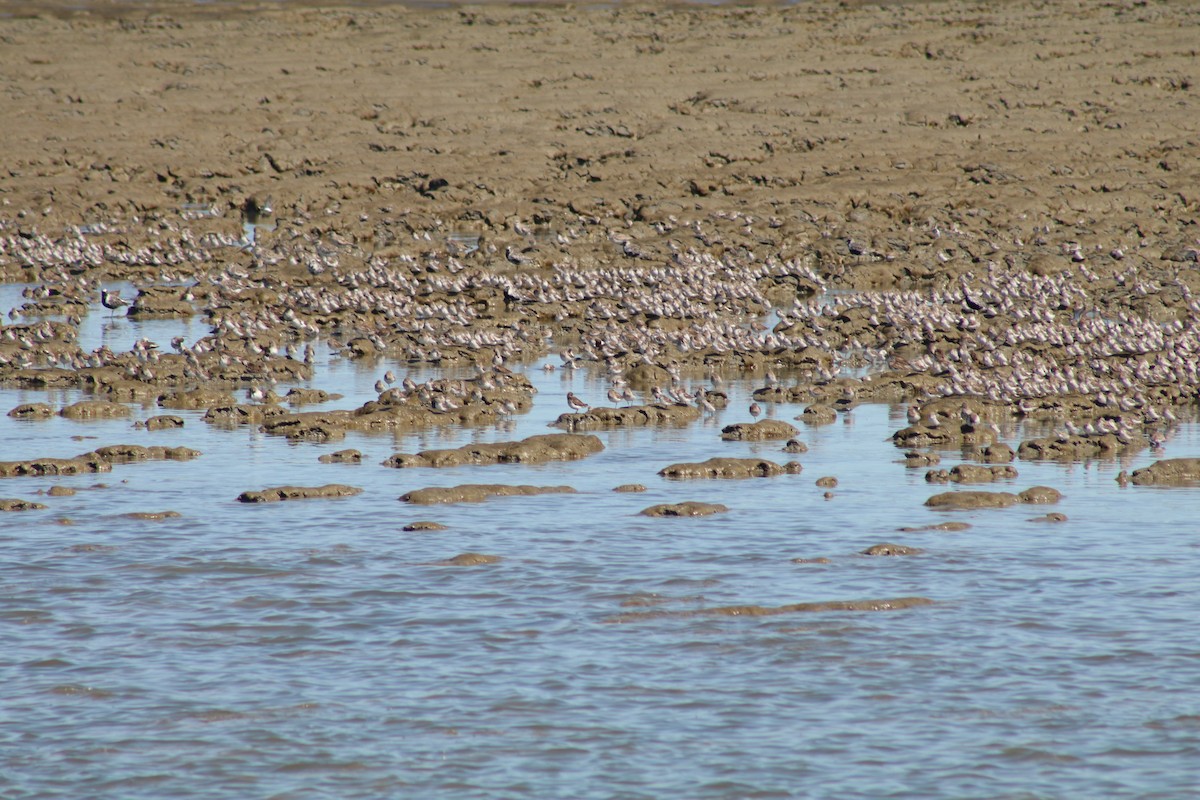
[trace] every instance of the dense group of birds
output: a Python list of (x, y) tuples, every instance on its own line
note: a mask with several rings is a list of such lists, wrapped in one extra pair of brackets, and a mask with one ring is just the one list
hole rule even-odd
[[(922, 265), (926, 278), (883, 289), (856, 284), (854, 275), (910, 256), (869, 251), (832, 231), (814, 231), (810, 249), (798, 241), (789, 258), (721, 245), (722, 225), (752, 236), (757, 222), (776, 228), (777, 221), (732, 214), (656, 223), (654, 247), (615, 226), (604, 229), (595, 259), (554, 258), (553, 243), (519, 249), (485, 233), (469, 236), (443, 224), (386, 241), (333, 227), (304, 231), (311, 218), (299, 211), (262, 232), (258, 213), (240, 237), (194, 214), (160, 219), (77, 227), (55, 234), (0, 221), (0, 265), (10, 279), (24, 281), (24, 300), (0, 331), (0, 384), (30, 387), (72, 386), (103, 395), (112, 384), (144, 383), (144, 396), (203, 387), (245, 391), (251, 403), (272, 402), (276, 383), (312, 379), (315, 342), (346, 358), (377, 360), (387, 371), (376, 386), (382, 401), (411, 401), (434, 415), (454, 415), (475, 403), (495, 406), (485, 422), (518, 412), (523, 405), (487, 394), (540, 360), (544, 369), (588, 369), (607, 380), (609, 404), (689, 404), (715, 415), (725, 380), (738, 378), (760, 387), (751, 414), (773, 399), (840, 405), (880, 401), (906, 404), (910, 433), (897, 441), (955, 444), (945, 430), (972, 433), (987, 420), (1045, 418), (1059, 443), (1115, 436), (1119, 448), (1162, 447), (1181, 416), (1192, 413), (1200, 384), (1200, 300), (1193, 295), (1195, 257), (1156, 262), (1117, 246), (1083, 251), (1077, 243), (1040, 241), (989, 242), (988, 254)], [(195, 342), (138, 340), (127, 353), (78, 346), (78, 325), (97, 303), (114, 319), (203, 315), (211, 330)], [(397, 383), (396, 370), (412, 365), (445, 367), (464, 379)], [(924, 235), (941, 246), (969, 233), (932, 227)], [(507, 233), (534, 241), (533, 226), (517, 221)], [(570, 393), (569, 412), (585, 411), (597, 405)], [(559, 245), (581, 238), (573, 226), (556, 235)], [(122, 297), (116, 281), (132, 282), (138, 296)]]

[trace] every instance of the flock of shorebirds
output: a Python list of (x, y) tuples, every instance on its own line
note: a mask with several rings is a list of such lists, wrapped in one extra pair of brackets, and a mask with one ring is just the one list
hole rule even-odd
[[(875, 291), (837, 289), (822, 264), (810, 258), (776, 259), (674, 246), (661, 262), (616, 254), (600, 263), (499, 264), (483, 247), (467, 253), (428, 236), (405, 252), (366, 252), (347, 234), (272, 236), (245, 252), (234, 237), (180, 228), (135, 248), (97, 235), (15, 235), (0, 228), (0, 262), (35, 268), (44, 282), (25, 291), (34, 304), (13, 311), (0, 339), (0, 380), (13, 370), (50, 366), (81, 368), (116, 365), (138, 380), (268, 382), (281, 373), (277, 361), (293, 361), (310, 370), (282, 374), (311, 375), (313, 341), (320, 337), (348, 358), (383, 358), (396, 364), (475, 365), (481, 391), (498, 371), (560, 351), (562, 369), (591, 368), (609, 379), (607, 399), (613, 405), (633, 403), (637, 387), (646, 402), (695, 404), (708, 412), (722, 376), (757, 378), (801, 401), (857, 392), (856, 401), (893, 400), (900, 385), (912, 425), (939, 426), (948, 420), (921, 412), (922, 404), (950, 395), (1007, 407), (1015, 418), (1061, 415), (1060, 431), (1079, 436), (1152, 430), (1151, 445), (1160, 446), (1180, 416), (1196, 404), (1200, 377), (1200, 300), (1192, 295), (1190, 273), (1111, 253), (1086, 257), (1074, 248), (1062, 252), (1054, 269), (1031, 270), (1010, 257), (964, 265), (921, 287)], [(24, 318), (62, 306), (68, 328), (98, 288), (101, 305), (113, 315), (131, 303), (100, 279), (124, 274), (145, 285), (174, 285), (211, 323), (211, 333), (191, 345), (171, 342), (182, 369), (154, 370), (166, 353), (144, 343), (125, 354), (72, 349), (69, 333)], [(435, 411), (472, 400), (466, 396), (430, 402)], [(890, 376), (893, 394), (875, 394), (877, 376)], [(588, 411), (593, 405), (569, 393), (569, 410)], [(375, 388), (394, 392), (395, 372), (389, 371)], [(851, 259), (836, 272), (853, 274)], [(625, 236), (622, 251), (637, 243)]]

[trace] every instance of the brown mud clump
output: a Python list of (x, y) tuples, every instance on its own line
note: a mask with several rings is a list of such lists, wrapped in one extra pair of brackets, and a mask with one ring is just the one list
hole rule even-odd
[(142, 426), (147, 430), (152, 431), (184, 428), (184, 421), (181, 417), (174, 415), (158, 415), (146, 419)]
[(130, 512), (120, 515), (123, 517), (129, 519), (147, 521), (159, 521), (180, 518), (182, 515), (178, 512), (171, 510), (156, 512)]
[(1036, 486), (1016, 494), (1009, 492), (966, 491), (948, 492), (932, 496), (924, 502), (927, 507), (941, 509), (973, 509), (1009, 507), (1020, 503), (1033, 504), (1044, 504), (1058, 502), (1062, 494), (1050, 487)]
[(578, 460), (604, 449), (603, 442), (594, 435), (564, 433), (536, 435), (523, 440), (485, 444), (470, 444), (454, 449), (427, 450), (412, 454), (396, 454), (384, 461), (383, 466), (397, 468), (426, 467), (452, 467), (465, 465), (526, 464), (536, 464), (551, 461)]
[(1134, 470), (1128, 480), (1135, 485), (1180, 486), (1197, 485), (1200, 481), (1200, 458), (1177, 458), (1156, 461), (1152, 466)]
[(860, 552), (862, 555), (873, 556), (904, 556), (922, 554), (924, 550), (897, 544), (889, 543), (882, 543), (870, 547)]
[(904, 460), (906, 468), (917, 468), (936, 465), (940, 463), (941, 459), (940, 455), (935, 453), (923, 453), (915, 450), (906, 452)]
[(416, 521), (402, 526), (402, 531), (407, 532), (432, 532), (448, 530), (447, 525), (432, 521)]
[(320, 463), (330, 463), (361, 464), (364, 455), (356, 449), (344, 449), (333, 453), (323, 454), (317, 458)]
[(338, 484), (328, 484), (323, 486), (313, 487), (287, 486), (274, 487), (256, 491), (245, 491), (236, 498), (238, 502), (247, 503), (260, 503), (319, 498), (336, 498), (352, 496), (362, 493), (361, 488)]
[(112, 471), (112, 465), (95, 452), (90, 452), (71, 458), (40, 458), (21, 461), (12, 461), (0, 462), (0, 477), (71, 475)]
[(721, 431), (721, 439), (727, 441), (747, 441), (788, 440), (795, 436), (799, 433), (798, 429), (788, 423), (778, 420), (765, 419), (752, 423), (740, 423), (727, 426)]
[(467, 552), (433, 563), (438, 566), (447, 566), (466, 567), (496, 564), (502, 561), (501, 557), (492, 555), (471, 552)]
[(613, 488), (613, 491), (619, 493), (641, 493), (647, 490), (645, 486), (641, 484), (623, 484)]
[(4, 498), (0, 500), (0, 511), (6, 512), (15, 511), (37, 510), (46, 509), (46, 505), (32, 501), (13, 498)]
[(594, 408), (582, 413), (568, 413), (560, 415), (552, 425), (572, 431), (585, 430), (600, 430), (631, 427), (682, 426), (694, 421), (700, 417), (700, 411), (694, 406), (678, 404), (657, 404), (614, 408), (606, 407)]
[(1010, 446), (1002, 442), (984, 446), (979, 452), (979, 456), (980, 460), (986, 463), (997, 464), (1009, 463), (1015, 459), (1016, 454)]
[(805, 408), (796, 418), (805, 424), (814, 426), (832, 424), (837, 420), (837, 411), (832, 407), (827, 405), (814, 403)]
[(94, 452), (110, 464), (120, 464), (156, 460), (167, 460), (184, 461), (193, 459), (202, 455), (199, 451), (185, 447), (147, 446), (127, 444), (98, 447)]
[(1009, 492), (963, 491), (959, 492), (948, 492), (932, 496), (925, 501), (926, 507), (942, 509), (966, 509), (1001, 508), (1016, 505), (1019, 501), (1016, 494)]
[(35, 420), (41, 420), (48, 419), (54, 415), (53, 409), (50, 405), (43, 403), (27, 403), (16, 406), (8, 412), (8, 416), (18, 419)]
[(291, 388), (283, 398), (289, 405), (295, 406), (319, 404), (342, 398), (343, 395), (313, 388)]
[(120, 403), (98, 400), (82, 400), (62, 408), (58, 413), (65, 418), (78, 420), (109, 419), (127, 417), (132, 413), (129, 407)]
[(773, 477), (785, 474), (798, 474), (802, 469), (798, 463), (792, 462), (782, 465), (763, 459), (718, 458), (696, 463), (681, 463), (670, 465), (659, 471), (658, 475), (672, 479), (717, 478), (726, 479)]
[(477, 484), (465, 484), (453, 487), (432, 487), (411, 491), (398, 498), (404, 502), (421, 505), (442, 504), (468, 502), (482, 502), (493, 496), (529, 496), (543, 494), (564, 494), (575, 493), (575, 489), (568, 486), (541, 486), (519, 485)]
[(1048, 460), (1073, 461), (1091, 458), (1110, 458), (1127, 451), (1134, 452), (1148, 446), (1149, 441), (1141, 435), (1126, 436), (1126, 441), (1114, 433), (1087, 435), (1059, 435), (1022, 442), (1015, 453), (1020, 460)]
[(1059, 502), (1062, 497), (1062, 493), (1052, 487), (1040, 486), (1034, 486), (1019, 493), (1018, 498), (1022, 503), (1031, 504), (1051, 504)]
[(687, 501), (679, 503), (655, 505), (642, 510), (639, 514), (643, 516), (654, 517), (696, 517), (728, 512), (728, 507), (721, 504), (716, 504), (694, 501)]
[(929, 483), (944, 483), (951, 482), (967, 484), (976, 484), (993, 482), (999, 480), (1014, 479), (1018, 477), (1017, 471), (1012, 466), (987, 466), (968, 464), (959, 464), (949, 470), (932, 470), (926, 473), (925, 480)]

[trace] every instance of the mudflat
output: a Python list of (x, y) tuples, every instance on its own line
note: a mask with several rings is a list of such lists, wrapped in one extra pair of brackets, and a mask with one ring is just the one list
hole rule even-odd
[[(946, 249), (951, 263), (1011, 248), (1015, 236), (1106, 252), (1118, 247), (1156, 260), (1165, 252), (1196, 246), (1197, 171), (1195, 32), (1200, 10), (1187, 4), (942, 2), (869, 5), (815, 2), (793, 7), (472, 7), (444, 8), (151, 4), (93, 4), (87, 12), (53, 14), (53, 4), (9, 4), (0, 26), (5, 56), (0, 72), (0, 113), (6, 121), (0, 216), (45, 229), (178, 213), (186, 203), (214, 204), (238, 234), (236, 209), (249, 194), (271, 194), (281, 208), (305, 208), (314, 222), (369, 242), (381, 217), (410, 233), (480, 234), (490, 252), (545, 262), (568, 257), (586, 265), (626, 258), (626, 249), (661, 255), (676, 246), (789, 258), (819, 250), (830, 260), (880, 260), (839, 277), (847, 283), (874, 284), (955, 272), (936, 259)], [(929, 234), (934, 224), (948, 237), (954, 228), (975, 233), (967, 252)], [(712, 219), (712, 212), (739, 212), (757, 220), (750, 235), (745, 219)]]

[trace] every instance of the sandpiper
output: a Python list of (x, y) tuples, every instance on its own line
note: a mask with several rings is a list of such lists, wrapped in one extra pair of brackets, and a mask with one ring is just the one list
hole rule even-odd
[(568, 406), (575, 411), (579, 411), (590, 408), (589, 404), (583, 401), (571, 392), (568, 392), (566, 396)]

